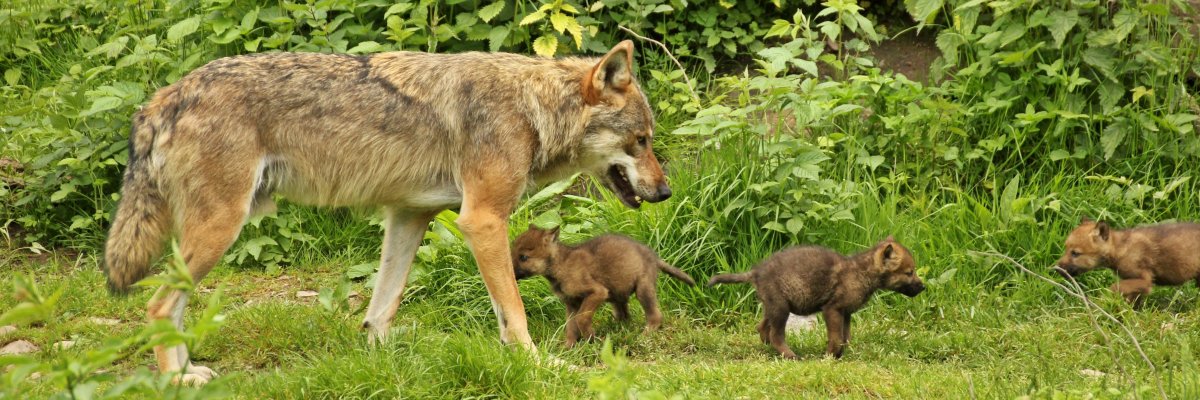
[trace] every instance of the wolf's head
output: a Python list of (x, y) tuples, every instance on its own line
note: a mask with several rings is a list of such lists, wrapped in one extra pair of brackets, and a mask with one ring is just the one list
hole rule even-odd
[(1106, 223), (1093, 221), (1085, 217), (1080, 224), (1068, 236), (1065, 242), (1064, 253), (1057, 262), (1058, 266), (1073, 276), (1089, 271), (1096, 268), (1106, 266), (1106, 256), (1111, 250), (1112, 246), (1110, 241), (1111, 229)]
[(558, 241), (559, 228), (544, 230), (530, 224), (528, 230), (520, 235), (513, 241), (511, 253), (516, 279), (522, 279), (537, 275), (544, 275), (557, 257), (559, 248)]
[(895, 291), (910, 297), (914, 297), (925, 289), (923, 282), (915, 273), (915, 260), (909, 250), (889, 236), (875, 247), (872, 259), (876, 272), (882, 275), (882, 284), (883, 288)]
[(627, 40), (616, 45), (591, 68), (581, 85), (584, 100), (590, 110), (590, 117), (586, 123), (582, 155), (588, 161), (588, 172), (602, 179), (606, 186), (616, 194), (624, 204), (632, 208), (638, 208), (642, 201), (657, 202), (665, 200), (671, 195), (664, 173), (652, 150), (652, 142), (655, 123), (648, 100), (635, 80), (632, 68), (633, 43)]

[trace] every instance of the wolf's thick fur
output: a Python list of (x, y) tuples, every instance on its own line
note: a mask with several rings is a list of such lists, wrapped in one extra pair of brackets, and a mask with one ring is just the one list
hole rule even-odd
[(579, 339), (587, 339), (593, 336), (592, 321), (595, 311), (605, 302), (613, 303), (615, 319), (623, 321), (628, 319), (628, 299), (635, 293), (645, 312), (647, 330), (655, 330), (661, 325), (662, 315), (657, 306), (656, 286), (659, 269), (691, 286), (695, 284), (692, 278), (677, 268), (666, 263), (650, 248), (628, 237), (610, 234), (598, 236), (575, 246), (564, 246), (558, 239), (558, 228), (544, 230), (531, 225), (527, 231), (517, 237), (513, 243), (513, 266), (518, 279), (539, 275), (546, 277), (556, 295), (567, 307), (566, 347), (573, 347)]
[[(669, 197), (670, 190), (650, 146), (655, 123), (648, 102), (632, 75), (632, 43), (625, 40), (601, 58), (547, 59), (500, 53), (434, 54), (399, 52), (360, 56), (301, 53), (260, 54), (214, 60), (161, 90), (134, 117), (121, 201), (106, 245), (105, 268), (111, 289), (121, 292), (148, 274), (169, 235), (178, 236), (182, 255), (196, 282), (205, 276), (233, 242), (249, 215), (273, 209), (273, 193), (300, 203), (327, 206), (381, 206), (386, 216), (381, 270), (364, 322), (372, 339), (383, 339), (400, 301), (412, 258), (431, 219), (442, 209), (462, 207), (458, 223), (478, 263), (499, 320), (502, 340), (531, 347), (522, 303), (517, 292), (506, 235), (508, 216), (527, 187), (582, 171), (596, 175), (630, 208)], [(189, 364), (185, 347), (155, 350), (161, 372), (185, 371), (180, 380), (203, 384), (212, 372)], [(186, 295), (162, 287), (148, 303), (150, 319), (171, 318), (180, 325)]]
[(1056, 264), (1069, 274), (1076, 275), (1097, 268), (1108, 268), (1115, 271), (1120, 280), (1112, 286), (1112, 290), (1120, 294), (1128, 301), (1136, 305), (1151, 291), (1152, 285), (1180, 285), (1190, 281), (1200, 282), (1200, 223), (1180, 223), (1146, 226), (1120, 230), (1114, 229), (1104, 222), (1098, 222), (1086, 218), (1067, 236), (1063, 255)]
[(762, 342), (771, 345), (786, 358), (796, 358), (795, 354), (786, 344), (785, 327), (789, 314), (806, 315), (823, 312), (828, 334), (827, 354), (840, 358), (849, 340), (851, 315), (863, 306), (878, 289), (893, 290), (912, 297), (924, 290), (923, 282), (914, 273), (915, 262), (909, 250), (889, 236), (872, 248), (849, 257), (820, 246), (802, 246), (786, 249), (772, 255), (748, 272), (718, 275), (711, 278), (707, 285), (750, 282), (755, 286), (757, 296), (763, 306), (764, 316), (757, 328)]

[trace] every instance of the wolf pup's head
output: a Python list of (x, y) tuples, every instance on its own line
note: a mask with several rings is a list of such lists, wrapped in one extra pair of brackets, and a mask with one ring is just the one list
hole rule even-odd
[(1074, 276), (1106, 265), (1106, 256), (1111, 250), (1112, 246), (1110, 241), (1111, 229), (1106, 223), (1094, 221), (1085, 217), (1080, 224), (1068, 236), (1065, 242), (1064, 253), (1056, 264), (1069, 274)]
[(638, 208), (643, 201), (656, 202), (665, 200), (672, 195), (661, 167), (652, 150), (652, 142), (655, 124), (649, 102), (634, 78), (632, 67), (633, 43), (627, 40), (616, 45), (592, 67), (582, 83), (583, 98), (591, 111), (590, 119), (586, 123), (586, 135), (584, 157), (590, 160), (592, 174), (601, 178), (605, 184), (627, 207)]
[(514, 270), (517, 280), (537, 275), (544, 275), (557, 257), (559, 248), (558, 243), (559, 231), (557, 227), (547, 230), (541, 229), (531, 224), (528, 230), (517, 237), (512, 244), (512, 252)]
[(923, 291), (925, 287), (920, 277), (915, 274), (915, 261), (910, 251), (889, 235), (885, 240), (877, 245), (873, 257), (873, 263), (878, 272), (882, 274), (883, 288), (895, 291), (910, 297), (914, 297)]

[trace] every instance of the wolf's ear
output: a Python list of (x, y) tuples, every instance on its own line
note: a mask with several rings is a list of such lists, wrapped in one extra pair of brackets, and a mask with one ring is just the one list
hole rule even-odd
[(582, 83), (582, 91), (585, 102), (590, 105), (598, 104), (606, 92), (611, 91), (624, 92), (632, 82), (633, 76), (632, 65), (633, 43), (629, 40), (625, 40), (614, 46), (589, 72)]
[(1103, 222), (1098, 222), (1096, 225), (1096, 231), (1099, 237), (1103, 241), (1108, 241), (1110, 234), (1110, 228), (1107, 223)]
[(538, 230), (538, 228), (535, 224), (531, 223), (530, 223), (527, 229), (529, 231), (534, 231)]
[(560, 228), (559, 226), (555, 226), (555, 227), (549, 230), (548, 232), (547, 241), (550, 242), (557, 242), (559, 238), (559, 232)]
[(1081, 225), (1082, 224), (1094, 221), (1092, 219), (1086, 216), (1083, 216), (1081, 221)]
[(895, 242), (894, 236), (892, 235), (888, 235), (884, 240), (884, 242)]
[[(889, 243), (885, 245), (881, 251), (881, 259), (885, 261), (892, 259), (894, 253), (894, 249), (893, 245)], [(889, 238), (890, 240), (890, 235)]]

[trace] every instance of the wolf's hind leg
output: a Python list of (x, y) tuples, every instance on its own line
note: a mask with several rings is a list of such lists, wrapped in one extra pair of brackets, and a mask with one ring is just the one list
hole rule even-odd
[[(176, 190), (172, 199), (179, 216), (180, 253), (196, 286), (207, 275), (237, 238), (250, 210), (251, 198), (254, 190), (253, 165), (226, 161), (238, 157), (214, 155), (209, 159), (191, 163), (181, 162), (175, 171), (183, 175), (170, 177)], [(174, 383), (193, 384), (205, 384), (217, 375), (211, 370), (200, 366), (191, 365), (188, 350), (183, 344), (167, 348), (159, 345), (154, 349), (160, 373), (182, 373), (174, 378)], [(151, 320), (170, 318), (177, 328), (183, 329), (183, 316), (188, 299), (187, 293), (164, 286), (157, 291), (148, 304), (148, 315)]]
[(362, 327), (368, 330), (368, 335), (371, 343), (386, 341), (390, 326), (401, 300), (407, 282), (413, 259), (429, 223), (436, 214), (432, 212), (415, 213), (387, 208), (385, 212), (385, 230), (380, 269)]

